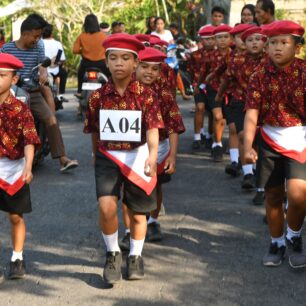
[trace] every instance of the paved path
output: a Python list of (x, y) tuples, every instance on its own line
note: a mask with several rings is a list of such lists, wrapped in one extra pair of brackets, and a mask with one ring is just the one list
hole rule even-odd
[[(33, 213), (26, 217), (27, 229), (26, 254), (29, 275), (22, 281), (6, 281), (0, 288), (0, 305), (162, 305), (306, 305), (306, 271), (300, 272), (291, 271), (286, 261), (280, 268), (270, 269), (264, 268), (261, 264), (261, 259), (268, 246), (268, 231), (262, 220), (264, 212), (263, 207), (255, 207), (251, 205), (252, 194), (243, 194), (240, 189), (240, 178), (232, 179), (224, 174), (224, 163), (214, 164), (210, 161), (208, 151), (202, 155), (191, 155), (190, 142), (192, 138), (192, 115), (189, 111), (193, 102), (180, 102), (186, 125), (188, 131), (181, 137), (178, 159), (178, 171), (171, 183), (166, 186), (164, 199), (167, 215), (160, 219), (164, 233), (164, 241), (159, 244), (146, 244), (144, 251), (146, 278), (142, 281), (131, 282), (124, 280), (113, 288), (109, 288), (104, 285), (101, 277), (104, 260), (104, 248), (97, 224), (97, 208), (95, 196), (94, 178), (90, 154), (90, 136), (82, 134), (82, 123), (75, 118), (76, 103), (70, 94), (71, 101), (65, 104), (65, 110), (58, 113), (68, 154), (80, 161), (80, 167), (74, 172), (64, 175), (59, 174), (59, 164), (49, 158), (34, 172), (35, 178), (32, 187)], [(1, 229), (0, 238), (0, 263), (5, 270), (11, 252), (8, 222), (5, 215), (1, 213), (0, 218)]]

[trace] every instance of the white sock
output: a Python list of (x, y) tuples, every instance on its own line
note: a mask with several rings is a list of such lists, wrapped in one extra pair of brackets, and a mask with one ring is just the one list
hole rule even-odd
[(277, 245), (278, 247), (285, 246), (285, 239), (283, 234), (281, 237), (275, 238), (271, 237), (272, 243), (277, 243)]
[(212, 138), (212, 134), (211, 134), (208, 132), (206, 132), (206, 139), (211, 139)]
[(23, 251), (19, 252), (17, 252), (13, 250), (11, 260), (11, 262), (15, 262), (17, 259), (22, 260), (23, 260)]
[(200, 134), (205, 135), (205, 131), (203, 127), (202, 129), (201, 127)]
[(118, 242), (118, 231), (114, 232), (116, 233), (109, 235), (105, 235), (102, 231), (102, 235), (106, 246), (106, 248), (108, 252), (116, 252), (116, 251), (120, 252), (120, 250)]
[(213, 142), (212, 147), (213, 148), (217, 146), (223, 147), (222, 146), (222, 142)]
[(286, 238), (291, 241), (293, 237), (300, 237), (301, 235), (302, 228), (298, 231), (293, 231), (287, 224), (287, 231)]
[(257, 188), (257, 192), (264, 192), (264, 188)]
[(135, 240), (131, 238), (130, 239), (130, 251), (129, 256), (133, 256), (131, 255), (137, 256), (141, 256), (142, 251), (145, 239), (139, 240)]
[(235, 162), (238, 163), (239, 155), (239, 150), (236, 148), (232, 148), (234, 149), (229, 149), (230, 157), (231, 162)]
[(243, 174), (245, 175), (249, 174), (253, 174), (253, 169), (252, 164), (248, 164), (246, 165), (242, 165)]
[(158, 219), (154, 218), (150, 216), (148, 220), (147, 224), (150, 224), (156, 222), (154, 223), (158, 223)]
[(125, 229), (125, 234), (129, 234), (130, 233), (130, 229), (128, 228)]
[(201, 138), (200, 134), (194, 134), (194, 140), (196, 141), (201, 140)]

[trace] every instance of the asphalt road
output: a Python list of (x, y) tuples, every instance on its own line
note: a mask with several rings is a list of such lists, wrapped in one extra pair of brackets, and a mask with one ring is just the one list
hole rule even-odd
[[(261, 258), (268, 248), (269, 238), (267, 228), (262, 221), (264, 213), (263, 207), (255, 207), (250, 203), (254, 193), (242, 193), (240, 187), (241, 178), (229, 178), (223, 171), (228, 158), (223, 163), (213, 164), (207, 151), (200, 155), (191, 155), (192, 125), (192, 115), (189, 111), (194, 103), (179, 101), (188, 131), (180, 137), (177, 171), (171, 183), (165, 186), (164, 199), (167, 215), (160, 218), (165, 239), (159, 244), (145, 243), (144, 254), (146, 276), (143, 281), (130, 281), (124, 280), (112, 288), (105, 286), (101, 277), (105, 251), (97, 223), (97, 206), (95, 196), (94, 176), (91, 161), (90, 137), (82, 133), (82, 122), (75, 120), (76, 104), (71, 94), (70, 102), (65, 104), (65, 109), (58, 114), (68, 155), (79, 160), (80, 167), (67, 175), (59, 174), (59, 163), (49, 157), (34, 171), (34, 180), (31, 186), (33, 207), (33, 212), (26, 217), (27, 235), (25, 252), (28, 274), (24, 280), (16, 281), (5, 281), (0, 287), (0, 305), (163, 305), (306, 305), (306, 271), (293, 271), (286, 260), (279, 268), (264, 268), (261, 264)], [(1, 229), (0, 236), (0, 264), (6, 272), (11, 252), (9, 225), (5, 214), (0, 214)], [(119, 231), (122, 235), (123, 229), (122, 225)]]

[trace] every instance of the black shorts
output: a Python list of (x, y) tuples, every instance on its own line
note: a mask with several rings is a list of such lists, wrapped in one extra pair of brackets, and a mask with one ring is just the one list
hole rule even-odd
[(25, 184), (18, 192), (11, 196), (4, 191), (4, 190), (0, 188), (0, 210), (10, 213), (15, 214), (19, 214), (30, 213), (32, 210), (30, 195), (30, 189), (28, 184)]
[(259, 149), (258, 158), (256, 180), (257, 178), (257, 186), (262, 186), (266, 188), (276, 187), (281, 186), (285, 183), (285, 178), (286, 180), (293, 179), (299, 179), (306, 180), (306, 163), (302, 164), (295, 160), (288, 157), (282, 155), (274, 150), (265, 142), (260, 133), (258, 133), (258, 141)]
[(159, 185), (167, 183), (171, 181), (171, 175), (166, 173), (165, 172), (164, 170), (163, 172), (157, 175), (157, 184), (159, 184)]
[(216, 102), (215, 99), (217, 92), (209, 85), (206, 86), (207, 96), (207, 105), (210, 110), (213, 110), (215, 108), (222, 108), (224, 103), (223, 102), (225, 101), (220, 102)]
[(121, 192), (121, 188), (123, 191), (123, 201), (127, 206), (130, 209), (135, 212), (143, 213), (147, 213), (157, 208), (156, 193), (156, 187), (153, 191), (149, 196), (140, 188), (127, 179), (121, 172), (119, 166), (114, 162), (101, 153), (97, 151), (96, 158), (95, 171), (96, 189), (96, 193), (98, 199), (103, 196), (116, 196), (120, 200)]
[(226, 107), (226, 116), (227, 124), (234, 123), (235, 125), (237, 134), (242, 131), (243, 131), (244, 127), (244, 119), (245, 115), (244, 108), (245, 106), (243, 102), (232, 98), (230, 102)]
[(204, 103), (206, 105), (208, 101), (208, 98), (205, 92), (203, 92), (200, 88), (198, 93), (194, 95), (194, 98), (195, 104), (202, 103)]

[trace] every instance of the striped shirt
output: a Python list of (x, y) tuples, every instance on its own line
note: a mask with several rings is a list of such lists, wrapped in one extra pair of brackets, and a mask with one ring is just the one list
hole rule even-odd
[(38, 72), (37, 68), (32, 74), (32, 69), (36, 66), (44, 59), (45, 55), (44, 46), (40, 42), (32, 49), (20, 49), (17, 47), (15, 41), (4, 44), (0, 51), (0, 53), (8, 53), (13, 55), (23, 62), (24, 66), (23, 68), (18, 71), (18, 75), (19, 74), (21, 78), (33, 78), (34, 80), (38, 80)]

